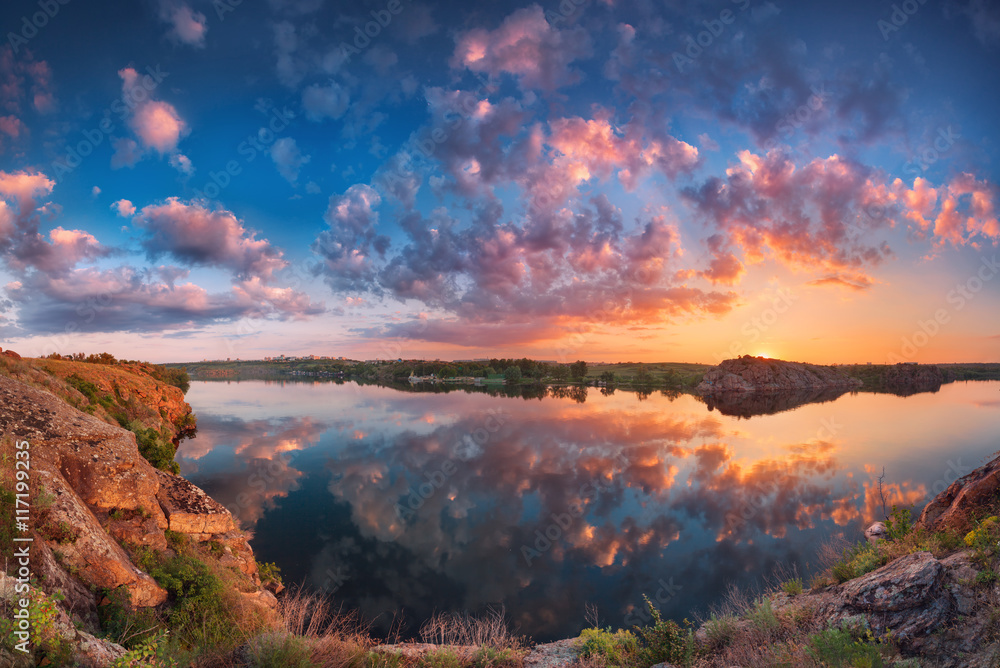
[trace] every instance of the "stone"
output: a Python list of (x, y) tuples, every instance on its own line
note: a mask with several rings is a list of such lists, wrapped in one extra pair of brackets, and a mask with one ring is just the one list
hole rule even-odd
[(930, 502), (923, 510), (916, 524), (932, 532), (948, 529), (963, 531), (971, 529), (972, 516), (983, 508), (987, 507), (1000, 489), (1000, 456), (953, 483)]
[(878, 569), (848, 582), (842, 586), (841, 592), (847, 604), (871, 612), (883, 612), (896, 611), (916, 607), (925, 603), (933, 592), (939, 588), (944, 566), (928, 552), (917, 552), (897, 559)]
[(155, 475), (159, 480), (159, 488), (156, 497), (166, 517), (169, 529), (180, 533), (208, 535), (229, 533), (237, 528), (230, 512), (199, 488), (183, 478), (155, 469)]
[(880, 521), (872, 523), (865, 531), (864, 534), (868, 542), (873, 544), (879, 542), (877, 541), (886, 539), (888, 535), (888, 531), (884, 523)]

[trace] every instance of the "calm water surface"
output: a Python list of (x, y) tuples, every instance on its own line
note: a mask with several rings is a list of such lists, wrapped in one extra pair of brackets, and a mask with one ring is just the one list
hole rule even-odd
[(747, 586), (771, 574), (777, 563), (794, 564), (804, 574), (815, 568), (817, 547), (838, 534), (855, 541), (866, 523), (881, 515), (876, 479), (884, 467), (891, 503), (921, 503), (1000, 450), (1000, 382), (953, 383), (936, 392), (904, 397), (861, 393), (748, 419), (723, 415), (691, 396), (638, 395), (620, 391), (608, 396), (592, 388), (586, 396), (526, 400), (459, 391), (445, 393), (415, 392), (349, 383), (193, 382), (187, 397), (198, 417), (198, 437), (181, 445), (178, 456), (183, 474), (230, 508), (246, 528), (253, 529), (258, 560), (277, 562), (287, 580), (330, 592), (335, 600), (386, 626), (397, 612), (411, 632), (435, 610), (478, 610), (501, 603), (523, 632), (539, 640), (568, 636), (583, 627), (586, 603), (597, 605), (604, 623), (617, 627), (639, 622), (643, 592), (659, 600), (665, 613), (678, 619), (708, 608), (731, 582)]

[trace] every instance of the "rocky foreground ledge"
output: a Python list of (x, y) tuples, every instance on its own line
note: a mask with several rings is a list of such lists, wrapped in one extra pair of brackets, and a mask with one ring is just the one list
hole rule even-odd
[(723, 361), (716, 367), (706, 372), (701, 382), (695, 387), (695, 392), (704, 396), (727, 392), (784, 391), (789, 392), (840, 388), (849, 389), (861, 387), (862, 381), (851, 377), (834, 367), (747, 356)]
[[(277, 603), (272, 593), (262, 588), (253, 552), (230, 512), (186, 479), (155, 469), (139, 454), (135, 434), (76, 409), (53, 394), (0, 375), (0, 428), (5, 444), (5, 475), (13, 480), (13, 442), (27, 441), (30, 445), (31, 533), (17, 532), (18, 536), (32, 535), (30, 568), (36, 589), (49, 596), (63, 596), (55, 621), (74, 650), (73, 661), (82, 666), (104, 666), (126, 653), (122, 647), (94, 637), (100, 633), (98, 607), (103, 591), (127, 591), (132, 605), (141, 608), (161, 605), (169, 593), (133, 562), (126, 548), (166, 550), (170, 538), (220, 546), (219, 565), (236, 570), (253, 583), (253, 591), (243, 592), (249, 604), (270, 610)], [(14, 578), (0, 574), (0, 599), (8, 610), (16, 596)], [(6, 563), (8, 573), (17, 569)], [(1, 650), (0, 665), (5, 665)]]

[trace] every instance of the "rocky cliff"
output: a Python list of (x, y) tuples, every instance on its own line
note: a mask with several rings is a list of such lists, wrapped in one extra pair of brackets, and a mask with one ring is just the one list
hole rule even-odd
[[(187, 480), (153, 467), (140, 453), (135, 433), (109, 422), (122, 422), (119, 410), (128, 410), (127, 418), (179, 435), (192, 421), (181, 390), (127, 369), (41, 360), (23, 360), (21, 368), (4, 367), (9, 376), (0, 375), (0, 428), (4, 466), (0, 472), (0, 489), (15, 490), (15, 443), (27, 441), (30, 454), (30, 532), (9, 527), (6, 534), (31, 538), (31, 568), (37, 588), (52, 596), (59, 592), (66, 597), (58, 606), (82, 635), (71, 643), (81, 648), (94, 648), (91, 636), (99, 632), (97, 607), (104, 592), (125, 592), (132, 607), (158, 607), (168, 599), (168, 592), (136, 564), (136, 554), (167, 552), (179, 542), (211, 543), (220, 567), (234, 571), (247, 583), (246, 598), (265, 607), (274, 607), (274, 596), (262, 589), (253, 552), (228, 511)], [(116, 402), (87, 403), (88, 385), (83, 393), (60, 381), (74, 376), (117, 398)], [(104, 665), (82, 650), (78, 660), (84, 665)], [(97, 654), (122, 652), (121, 648), (106, 647)], [(0, 583), (0, 593), (10, 590), (8, 581)], [(66, 400), (74, 401), (89, 412), (70, 406)], [(0, 545), (9, 556), (10, 545)]]
[(862, 382), (847, 375), (833, 367), (748, 356), (727, 360), (707, 372), (694, 391), (702, 396), (728, 392), (780, 391), (795, 391), (838, 388), (848, 389), (860, 387)]

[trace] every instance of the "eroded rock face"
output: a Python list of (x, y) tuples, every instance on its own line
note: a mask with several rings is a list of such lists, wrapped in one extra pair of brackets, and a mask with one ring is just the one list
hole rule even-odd
[(928, 552), (919, 552), (899, 558), (877, 570), (843, 584), (840, 592), (841, 598), (847, 607), (872, 614), (872, 626), (880, 632), (891, 629), (896, 637), (904, 640), (927, 634), (945, 621), (953, 607), (950, 595), (942, 589), (941, 584), (944, 569), (941, 563)]
[(741, 358), (726, 360), (705, 374), (702, 381), (695, 389), (698, 394), (707, 395), (725, 392), (783, 391), (831, 388), (852, 388), (861, 386), (861, 381), (853, 378), (832, 367), (745, 356)]
[(1000, 458), (997, 458), (954, 482), (927, 505), (922, 512), (917, 524), (931, 531), (950, 529), (962, 531), (970, 529), (971, 517), (977, 510), (987, 506), (1000, 490)]
[[(228, 511), (190, 482), (155, 469), (139, 454), (134, 434), (75, 409), (58, 397), (0, 375), (0, 432), (30, 443), (33, 488), (37, 494), (43, 487), (48, 504), (44, 521), (49, 525), (64, 527), (72, 536), (50, 541), (36, 531), (36, 542), (47, 556), (46, 567), (53, 583), (73, 598), (65, 604), (86, 624), (93, 620), (94, 600), (89, 588), (127, 588), (135, 606), (154, 606), (166, 601), (167, 593), (147, 574), (134, 565), (120, 543), (146, 545), (161, 550), (167, 546), (164, 531), (170, 529), (198, 541), (217, 540), (224, 546), (223, 565), (236, 567), (259, 584), (253, 552)], [(71, 586), (67, 568), (83, 585)]]

